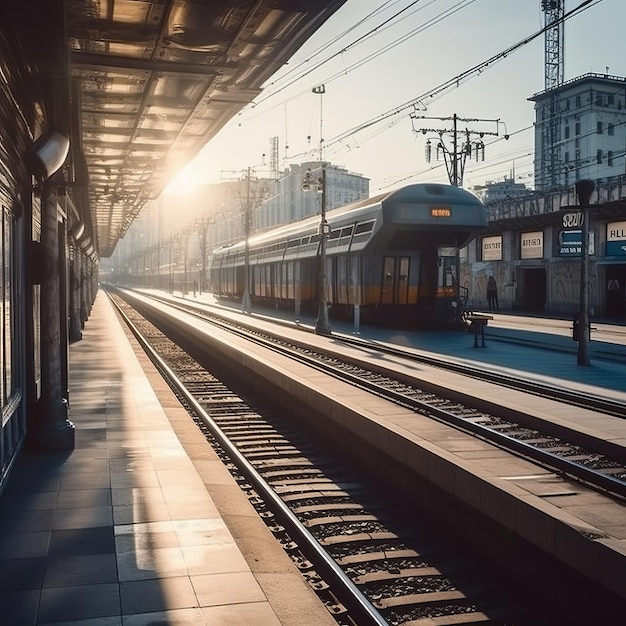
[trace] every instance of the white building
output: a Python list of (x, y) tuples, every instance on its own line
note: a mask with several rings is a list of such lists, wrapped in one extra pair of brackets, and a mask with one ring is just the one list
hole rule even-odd
[(303, 183), (308, 171), (312, 179), (318, 180), (321, 176), (323, 164), (326, 171), (326, 211), (369, 197), (369, 179), (332, 164), (316, 161), (290, 166), (276, 182), (276, 195), (263, 202), (255, 212), (253, 218), (253, 230), (265, 229), (282, 224), (300, 220), (320, 212), (321, 193), (303, 190)]
[(594, 73), (589, 73), (566, 82), (556, 88), (536, 94), (528, 99), (535, 102), (535, 187), (537, 191), (547, 191), (553, 188), (566, 188), (583, 179), (605, 182), (626, 172), (625, 163), (626, 131), (626, 78)]
[(487, 181), (486, 185), (477, 186), (473, 189), (474, 193), (486, 204), (497, 202), (504, 202), (513, 198), (522, 197), (532, 193), (525, 184), (515, 182), (515, 174), (510, 177), (506, 177), (501, 181)]

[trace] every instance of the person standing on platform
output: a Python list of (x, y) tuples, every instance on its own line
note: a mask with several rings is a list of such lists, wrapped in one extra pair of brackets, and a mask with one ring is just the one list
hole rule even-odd
[(494, 276), (490, 276), (488, 280), (487, 287), (487, 297), (489, 310), (499, 310), (499, 307), (497, 291), (497, 284)]

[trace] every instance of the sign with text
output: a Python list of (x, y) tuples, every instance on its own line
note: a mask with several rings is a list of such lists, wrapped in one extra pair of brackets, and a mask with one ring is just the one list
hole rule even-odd
[(535, 232), (521, 233), (520, 238), (520, 259), (538, 259), (543, 258), (543, 231), (533, 231)]
[(567, 229), (581, 228), (583, 224), (584, 220), (584, 213), (581, 211), (577, 211), (575, 212), (567, 212), (562, 215), (562, 228)]
[(502, 260), (502, 236), (482, 237), (482, 261), (491, 261)]
[(606, 256), (626, 256), (626, 221), (621, 221), (619, 222), (612, 222), (607, 224), (606, 241)]
[[(582, 256), (582, 230), (564, 230), (559, 232), (559, 256)], [(594, 238), (594, 232), (588, 232), (588, 254), (591, 255), (595, 253)]]
[(435, 217), (444, 218), (451, 217), (452, 213), (450, 207), (445, 207), (439, 206), (441, 207), (430, 207), (430, 211), (431, 217)]

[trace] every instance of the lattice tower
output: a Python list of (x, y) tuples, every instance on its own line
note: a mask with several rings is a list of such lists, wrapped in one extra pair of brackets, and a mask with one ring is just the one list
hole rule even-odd
[(543, 141), (541, 176), (538, 187), (545, 189), (555, 189), (558, 185), (561, 161), (560, 156), (560, 129), (561, 123), (560, 100), (560, 88), (564, 80), (564, 28), (563, 21), (565, 0), (542, 0), (542, 7), (545, 17), (545, 26), (553, 25), (545, 31), (545, 83), (546, 99), (544, 104), (543, 127), (542, 137)]

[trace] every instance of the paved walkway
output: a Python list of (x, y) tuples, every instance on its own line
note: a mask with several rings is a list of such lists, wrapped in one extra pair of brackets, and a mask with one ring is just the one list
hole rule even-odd
[(336, 623), (302, 579), (203, 436), (149, 365), (144, 354), (132, 349), (104, 293), (100, 291), (82, 340), (70, 347), (70, 417), (76, 426), (76, 448), (72, 453), (22, 453), (0, 502), (0, 625), (5, 626), (53, 625), (108, 626), (137, 626), (153, 624), (308, 626), (313, 623), (331, 626)]

